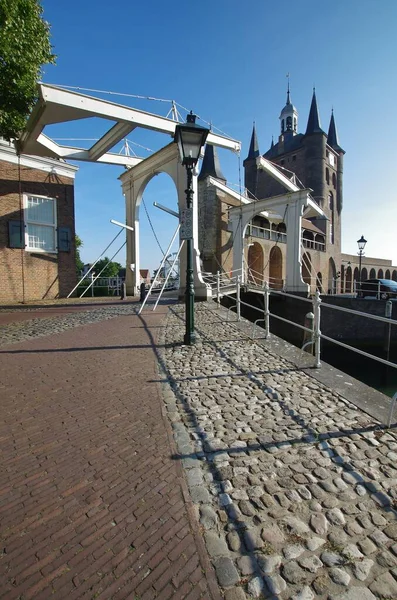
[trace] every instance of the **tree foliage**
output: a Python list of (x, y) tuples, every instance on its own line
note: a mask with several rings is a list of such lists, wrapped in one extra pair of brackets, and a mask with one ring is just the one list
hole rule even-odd
[(78, 276), (79, 276), (84, 267), (84, 263), (81, 259), (80, 253), (80, 249), (83, 245), (83, 243), (81, 239), (78, 235), (75, 235), (75, 241), (76, 255), (75, 253), (76, 261), (76, 271)]
[(120, 263), (111, 261), (105, 268), (105, 266), (109, 259), (110, 258), (106, 257), (97, 262), (94, 268), (95, 275), (99, 275), (100, 272), (102, 277), (116, 277), (118, 274), (120, 269), (122, 269), (122, 265)]
[(42, 17), (43, 11), (39, 0), (0, 0), (0, 135), (7, 139), (16, 138), (25, 127), (26, 119), (37, 98), (37, 81), (41, 78), (43, 65), (50, 63), (55, 64), (55, 59), (50, 42), (50, 26)]

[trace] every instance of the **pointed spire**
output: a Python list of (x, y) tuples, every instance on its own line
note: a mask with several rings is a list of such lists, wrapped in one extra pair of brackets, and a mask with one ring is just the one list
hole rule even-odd
[(274, 146), (274, 138), (272, 135), (271, 148), (275, 147)]
[(334, 116), (333, 109), (332, 109), (330, 122), (329, 126), (327, 143), (334, 149), (338, 151), (343, 151), (339, 144), (337, 131)]
[(287, 75), (288, 80), (287, 89), (287, 98), (286, 105), (290, 105), (291, 104), (290, 99), (290, 93), (289, 76), (289, 72)]
[(217, 152), (215, 147), (207, 143), (205, 147), (205, 151), (201, 169), (198, 180), (202, 180), (210, 176), (222, 180), (226, 182), (226, 179), (222, 173)]
[(311, 105), (307, 124), (306, 135), (320, 132), (324, 133), (321, 128), (319, 115), (317, 105), (316, 97), (315, 88), (313, 88), (313, 93)]
[(254, 121), (250, 145), (248, 155), (246, 160), (249, 160), (256, 159), (260, 154), (256, 131), (255, 123)]

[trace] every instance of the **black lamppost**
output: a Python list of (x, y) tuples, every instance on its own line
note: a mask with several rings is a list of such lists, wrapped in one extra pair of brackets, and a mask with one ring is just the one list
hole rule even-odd
[(195, 342), (194, 319), (194, 299), (195, 293), (194, 288), (193, 263), (193, 170), (199, 159), (201, 150), (205, 143), (209, 130), (195, 123), (196, 117), (191, 111), (187, 116), (187, 123), (176, 125), (174, 140), (178, 145), (181, 161), (186, 168), (187, 174), (186, 205), (186, 211), (181, 212), (182, 229), (181, 234), (181, 239), (186, 239), (187, 243), (186, 288), (185, 286), (185, 330), (184, 343), (190, 345)]
[(357, 242), (359, 250), (358, 254), (359, 256), (359, 282), (361, 288), (361, 269), (362, 257), (364, 253), (364, 249), (367, 242), (367, 241), (362, 234), (360, 239)]

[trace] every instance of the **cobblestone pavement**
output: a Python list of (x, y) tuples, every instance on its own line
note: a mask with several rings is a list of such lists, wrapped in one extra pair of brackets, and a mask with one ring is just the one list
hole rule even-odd
[(178, 449), (174, 460), (183, 462), (190, 491), (202, 529), (207, 549), (227, 599), (262, 598), (301, 600), (361, 600), (397, 598), (397, 436), (391, 431), (385, 431), (343, 398), (259, 344), (248, 340), (234, 323), (225, 323), (225, 312), (205, 303), (196, 306), (196, 326), (200, 336), (199, 343), (191, 347), (180, 345), (184, 330), (182, 307), (171, 307), (163, 333), (162, 368), (165, 401)]
[[(34, 308), (28, 308), (23, 311), (19, 309), (0, 308), (0, 321), (2, 316), (11, 318), (15, 315), (15, 320), (0, 326), (0, 346), (10, 343), (14, 343), (49, 335), (60, 333), (79, 326), (98, 322), (124, 315), (132, 314), (136, 314), (136, 304), (119, 304), (121, 305), (101, 306), (94, 308), (85, 307), (80, 305), (77, 312), (70, 312), (67, 314), (57, 315), (53, 316), (53, 309), (44, 308), (40, 309)], [(27, 322), (26, 319), (30, 312), (36, 313), (42, 312), (42, 317), (31, 318)], [(73, 309), (65, 307), (65, 311), (70, 311)]]
[(1, 331), (0, 367), (0, 598), (6, 600), (98, 600), (205, 599), (220, 600), (218, 585), (198, 529), (180, 462), (172, 459), (176, 451), (161, 399), (154, 343), (164, 318), (165, 308), (140, 318), (135, 314), (136, 306), (127, 305), (10, 324)]

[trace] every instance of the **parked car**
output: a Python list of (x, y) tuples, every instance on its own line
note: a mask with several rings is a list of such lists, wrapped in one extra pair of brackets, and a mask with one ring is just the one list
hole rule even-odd
[(393, 298), (397, 298), (397, 282), (393, 280), (385, 279), (371, 279), (363, 282), (362, 281), (360, 289), (358, 292), (358, 297), (363, 298), (369, 296), (377, 297), (378, 299), (387, 300)]

